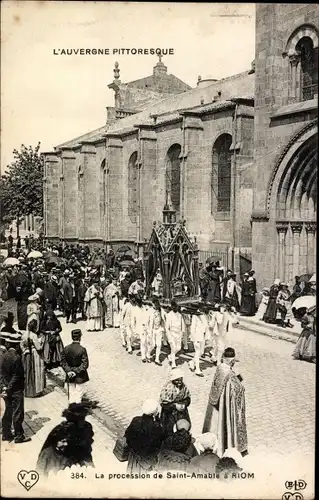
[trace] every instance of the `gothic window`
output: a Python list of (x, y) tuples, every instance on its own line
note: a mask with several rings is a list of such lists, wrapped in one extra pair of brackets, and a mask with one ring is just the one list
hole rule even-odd
[(302, 101), (313, 99), (315, 94), (317, 94), (318, 82), (318, 48), (314, 49), (313, 40), (309, 37), (304, 37), (296, 44), (296, 50), (299, 55), (300, 53), (300, 97)]
[(228, 134), (222, 134), (214, 143), (212, 154), (212, 212), (230, 212), (231, 188), (231, 154), (230, 147), (232, 143), (232, 137)]
[(166, 192), (170, 195), (170, 199), (173, 207), (176, 211), (178, 213), (180, 209), (181, 182), (181, 161), (180, 157), (181, 151), (181, 146), (178, 144), (173, 144), (169, 149), (167, 153), (166, 174)]
[(137, 157), (137, 152), (134, 152), (131, 156), (129, 160), (128, 167), (128, 214), (132, 223), (136, 223), (137, 219), (138, 209), (138, 180)]

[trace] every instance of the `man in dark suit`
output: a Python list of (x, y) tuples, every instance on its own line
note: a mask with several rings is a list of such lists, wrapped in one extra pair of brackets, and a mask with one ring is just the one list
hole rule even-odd
[(86, 383), (88, 382), (89, 378), (87, 370), (89, 366), (88, 354), (85, 348), (80, 344), (82, 335), (81, 329), (77, 329), (71, 331), (72, 343), (68, 345), (64, 348), (64, 353), (62, 357), (61, 365), (66, 374), (66, 381), (68, 388), (68, 392), (69, 404), (74, 403), (80, 403), (85, 393), (86, 387)]
[(63, 289), (64, 305), (64, 309), (66, 318), (66, 322), (69, 323), (71, 318), (72, 323), (76, 323), (76, 314), (77, 310), (76, 295), (74, 280), (74, 275), (70, 273), (69, 277), (64, 284)]
[[(31, 439), (25, 437), (22, 424), (24, 420), (24, 370), (20, 354), (18, 352), (21, 339), (21, 334), (17, 333), (1, 332), (0, 338), (7, 350), (3, 353), (1, 361), (0, 384), (2, 391), (1, 395), (5, 402), (5, 411), (2, 420), (2, 441), (13, 441), (18, 444), (30, 441)], [(12, 426), (14, 429), (14, 436), (12, 433)]]

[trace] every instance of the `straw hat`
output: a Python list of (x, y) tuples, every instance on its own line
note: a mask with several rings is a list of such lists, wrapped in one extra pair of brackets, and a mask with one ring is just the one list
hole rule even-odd
[(184, 374), (182, 370), (183, 369), (177, 368), (174, 369), (173, 368), (170, 376), (170, 380), (173, 381), (184, 377)]

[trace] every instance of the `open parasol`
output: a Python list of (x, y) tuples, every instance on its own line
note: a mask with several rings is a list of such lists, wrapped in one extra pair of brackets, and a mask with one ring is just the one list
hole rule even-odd
[(52, 254), (47, 258), (46, 259), (46, 264), (51, 265), (56, 265), (60, 263), (60, 259), (57, 255), (53, 254)]
[(33, 258), (35, 259), (43, 257), (43, 254), (39, 251), (33, 250), (35, 251), (31, 251), (27, 256), (28, 259)]
[(316, 297), (312, 295), (308, 295), (306, 296), (302, 296), (298, 298), (292, 303), (292, 307), (296, 309), (296, 310), (302, 308), (306, 308), (308, 309), (314, 306), (316, 306)]
[(7, 257), (3, 263), (4, 266), (12, 266), (19, 265), (20, 263), (20, 262), (17, 258), (11, 257), (8, 258)]

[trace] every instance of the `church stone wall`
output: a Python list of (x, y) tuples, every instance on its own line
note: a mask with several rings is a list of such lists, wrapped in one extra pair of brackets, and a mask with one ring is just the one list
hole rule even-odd
[(254, 170), (253, 226), (252, 230), (253, 248), (253, 263), (260, 285), (270, 285), (275, 277), (276, 267), (276, 245), (277, 235), (274, 221), (267, 221), (267, 194), (268, 184), (277, 158), (283, 148), (295, 132), (304, 126), (311, 117), (306, 115), (294, 115), (278, 120), (271, 120), (271, 116), (281, 107), (289, 104), (289, 88), (291, 84), (289, 69), (289, 59), (283, 56), (287, 41), (294, 30), (306, 23), (316, 23), (318, 28), (318, 18), (319, 10), (317, 4), (256, 4), (256, 11), (255, 106), (254, 134), (255, 156)]
[(61, 180), (63, 184), (62, 188), (64, 193), (63, 200), (64, 207), (62, 224), (63, 232), (63, 238), (67, 240), (75, 240), (77, 237), (77, 205), (76, 201), (77, 197), (77, 179), (76, 160), (76, 156), (73, 150), (63, 150), (61, 155), (62, 159), (63, 177)]

